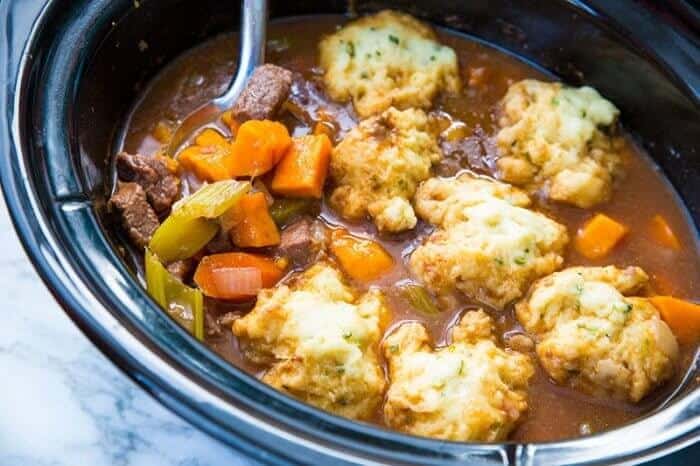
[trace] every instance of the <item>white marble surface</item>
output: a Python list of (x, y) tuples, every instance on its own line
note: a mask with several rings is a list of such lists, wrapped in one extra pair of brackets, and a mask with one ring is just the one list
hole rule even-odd
[(0, 274), (2, 278), (3, 313), (0, 336), (0, 466), (148, 466), (159, 465), (202, 466), (251, 464), (234, 451), (199, 431), (161, 406), (123, 374), (88, 341), (55, 302), (31, 266), (12, 228), (4, 202), (0, 199)]

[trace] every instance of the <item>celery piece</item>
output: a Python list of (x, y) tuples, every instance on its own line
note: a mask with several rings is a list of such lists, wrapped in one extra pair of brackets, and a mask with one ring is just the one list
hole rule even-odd
[(291, 198), (282, 198), (280, 199), (276, 199), (270, 208), (270, 215), (278, 226), (279, 227), (283, 227), (301, 215), (312, 212), (317, 205), (317, 201), (313, 199)]
[(184, 328), (194, 335), (200, 341), (204, 339), (204, 314), (203, 295), (201, 291), (187, 286), (169, 273), (154, 253), (146, 248), (145, 259), (145, 264), (147, 291), (156, 302)]
[(217, 234), (219, 226), (216, 221), (203, 218), (188, 218), (171, 214), (155, 232), (149, 244), (149, 248), (162, 260), (168, 262), (190, 258), (210, 242)]
[(219, 226), (217, 219), (227, 211), (246, 193), (250, 190), (250, 183), (231, 180), (224, 180), (204, 186), (193, 194), (175, 204), (170, 215), (155, 232), (149, 244), (151, 251), (164, 261), (169, 262), (186, 259), (194, 255), (216, 236)]
[(436, 315), (440, 313), (440, 309), (436, 305), (432, 297), (424, 287), (420, 285), (407, 283), (405, 284), (399, 285), (399, 289), (404, 299), (416, 310), (422, 314), (430, 316)]
[(250, 182), (246, 181), (226, 180), (213, 183), (204, 186), (191, 195), (177, 202), (173, 207), (172, 215), (184, 216), (192, 218), (197, 217), (212, 219), (218, 218), (231, 208), (239, 199), (251, 189)]

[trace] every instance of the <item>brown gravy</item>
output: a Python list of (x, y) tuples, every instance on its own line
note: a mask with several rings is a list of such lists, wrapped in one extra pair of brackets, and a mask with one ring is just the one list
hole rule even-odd
[[(629, 226), (630, 234), (612, 254), (600, 261), (585, 260), (569, 246), (565, 265), (639, 265), (650, 274), (654, 291), (693, 300), (700, 300), (700, 264), (695, 233), (682, 206), (658, 169), (633, 141), (629, 138), (624, 153), (627, 177), (617, 188), (612, 201), (593, 210), (586, 210), (538, 201), (537, 207), (568, 227), (570, 236), (595, 212), (603, 212)], [(176, 121), (222, 91), (235, 67), (235, 38), (223, 34), (186, 53), (163, 71), (144, 93), (127, 122), (123, 150), (151, 154), (161, 146), (150, 133), (160, 120)], [(490, 172), (489, 158), (493, 153), (488, 136), (494, 132), (494, 108), (512, 82), (525, 78), (549, 79), (538, 70), (500, 51), (460, 35), (443, 33), (441, 39), (458, 52), (465, 88), (460, 98), (443, 98), (436, 107), (466, 125), (469, 137), (461, 142), (465, 158), (476, 171)], [(510, 438), (516, 441), (549, 441), (578, 436), (587, 431), (597, 432), (623, 424), (654, 408), (673, 386), (678, 384), (691, 361), (695, 348), (685, 347), (675, 379), (637, 405), (593, 397), (552, 383), (539, 367), (529, 389), (529, 414)], [(272, 22), (269, 33), (267, 60), (301, 73), (309, 80), (318, 79), (319, 71), (316, 67), (318, 41), (321, 36), (332, 31), (347, 19), (340, 16), (318, 16)], [(394, 325), (406, 320), (424, 321), (439, 346), (447, 340), (447, 330), (463, 310), (478, 307), (477, 303), (461, 300), (460, 305), (433, 318), (427, 318), (416, 313), (389, 289), (397, 280), (408, 277), (404, 256), (429, 230), (428, 225), (420, 225), (414, 232), (380, 240), (396, 259), (395, 269), (374, 284), (387, 287), (394, 314)], [(649, 235), (649, 220), (656, 214), (663, 214), (676, 233), (683, 246), (682, 251), (673, 251), (657, 245)], [(232, 334), (226, 329), (225, 337), (206, 342), (224, 358), (252, 373), (259, 374), (263, 368), (252, 366), (242, 358)], [(322, 216), (329, 224), (343, 226), (356, 233), (376, 233), (371, 224), (349, 224), (341, 220), (324, 206)], [(511, 309), (501, 312), (486, 309), (496, 318), (501, 334), (519, 328)], [(209, 306), (209, 313), (230, 308), (220, 304)], [(449, 160), (437, 171), (450, 170), (449, 163), (461, 164), (459, 160)], [(298, 134), (310, 130), (301, 126), (294, 130)]]

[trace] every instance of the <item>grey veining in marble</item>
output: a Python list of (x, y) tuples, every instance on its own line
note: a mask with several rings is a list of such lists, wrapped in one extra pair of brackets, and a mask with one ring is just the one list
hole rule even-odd
[(162, 407), (123, 374), (94, 347), (57, 305), (31, 266), (14, 233), (4, 203), (0, 199), (0, 296), (4, 296), (0, 335), (0, 466), (146, 466), (161, 465), (202, 466), (251, 464), (234, 451), (199, 431)]

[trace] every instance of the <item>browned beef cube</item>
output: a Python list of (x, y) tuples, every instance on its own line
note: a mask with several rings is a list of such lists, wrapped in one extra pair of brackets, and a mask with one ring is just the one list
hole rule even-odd
[(180, 179), (170, 172), (164, 160), (158, 157), (143, 156), (138, 154), (133, 155), (123, 152), (117, 155), (116, 164), (119, 179), (124, 181), (137, 183), (145, 190), (148, 200), (157, 213), (163, 212), (170, 208), (178, 198), (180, 190)]
[(324, 244), (324, 233), (321, 227), (309, 219), (305, 217), (290, 225), (282, 231), (278, 251), (279, 255), (283, 256), (288, 258), (294, 268), (299, 268), (306, 267), (316, 259)]
[(216, 236), (207, 244), (206, 249), (206, 253), (214, 254), (228, 252), (232, 251), (234, 248), (230, 238), (230, 231), (222, 228)]
[(149, 242), (153, 234), (160, 224), (157, 216), (150, 204), (148, 203), (144, 189), (139, 184), (132, 182), (119, 182), (117, 192), (110, 198), (110, 205), (114, 207), (120, 214), (124, 227), (133, 243), (140, 248), (144, 248)]
[(250, 78), (245, 88), (232, 108), (232, 116), (240, 123), (253, 119), (260, 120), (273, 118), (289, 94), (292, 80), (292, 73), (287, 69), (271, 64), (267, 64), (256, 68)]

